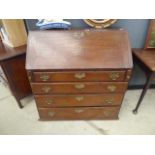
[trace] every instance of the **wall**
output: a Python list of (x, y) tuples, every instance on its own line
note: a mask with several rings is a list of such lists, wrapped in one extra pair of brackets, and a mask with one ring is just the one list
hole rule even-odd
[[(149, 24), (149, 20), (147, 19), (120, 19), (113, 25), (109, 28), (122, 28), (126, 29), (129, 33), (129, 36), (131, 43), (132, 48), (143, 48), (144, 45), (147, 32), (147, 29)], [(130, 82), (130, 85), (140, 85), (144, 84), (145, 80), (145, 75), (143, 71), (136, 65), (135, 65), (134, 69), (133, 76)], [(66, 19), (64, 20), (68, 21), (72, 23), (72, 28), (89, 28), (89, 26), (81, 19)], [(27, 19), (26, 22), (29, 31), (30, 30), (35, 30), (37, 29), (35, 25), (35, 24), (37, 21), (38, 20), (31, 19)]]

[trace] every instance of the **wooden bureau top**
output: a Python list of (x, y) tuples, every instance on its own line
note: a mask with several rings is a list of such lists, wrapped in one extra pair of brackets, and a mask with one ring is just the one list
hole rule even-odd
[(83, 30), (61, 30), (39, 31), (30, 31), (28, 38), (27, 54), (26, 63), (26, 69), (31, 70), (45, 69), (46, 70), (51, 69), (56, 70), (65, 69), (119, 69), (132, 68), (132, 58), (129, 40), (128, 37), (128, 33), (124, 30), (110, 30), (88, 29)]
[(133, 49), (133, 54), (145, 64), (151, 71), (155, 71), (155, 50), (151, 49), (152, 50), (137, 49)]
[(4, 44), (0, 41), (0, 62), (6, 60), (10, 59), (17, 56), (22, 55), (26, 53), (26, 45), (25, 45), (18, 47), (14, 48), (10, 47), (9, 46)]

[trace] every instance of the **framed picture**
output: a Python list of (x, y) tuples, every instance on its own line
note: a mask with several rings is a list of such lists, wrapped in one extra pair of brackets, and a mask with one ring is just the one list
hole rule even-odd
[(147, 37), (146, 38), (145, 47), (143, 48), (148, 49), (155, 49), (155, 19), (152, 19), (150, 22), (150, 24), (148, 30)]

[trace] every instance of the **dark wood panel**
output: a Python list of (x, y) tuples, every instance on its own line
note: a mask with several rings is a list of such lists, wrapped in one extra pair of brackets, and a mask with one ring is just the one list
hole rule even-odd
[(122, 93), (126, 91), (128, 84), (127, 82), (84, 82), (82, 83), (76, 82), (74, 83), (40, 83), (31, 83), (31, 86), (34, 94), (51, 94), (51, 93), (55, 94), (59, 93), (66, 94), (83, 93), (111, 93), (122, 92)]
[(29, 82), (27, 76), (25, 68), (26, 49), (26, 45), (15, 48), (9, 47), (9, 46), (2, 43), (0, 39), (0, 64), (7, 80), (7, 81), (12, 93), (14, 96), (20, 108), (22, 108), (23, 107), (20, 101), (22, 98), (30, 94), (31, 94), (31, 90)]
[(26, 96), (31, 93), (31, 88), (28, 80), (27, 75), (25, 68), (25, 55), (21, 55), (19, 56), (12, 58), (14, 59), (9, 59), (2, 62), (1, 64), (5, 74), (8, 80), (10, 88), (11, 88), (12, 92), (16, 97), (20, 99)]
[(86, 94), (68, 95), (35, 95), (35, 99), (38, 107), (57, 107), (80, 106), (105, 106), (120, 105), (124, 96), (124, 94), (119, 94), (119, 93), (117, 94)]
[(38, 109), (41, 121), (42, 120), (82, 120), (80, 119), (84, 120), (101, 119), (118, 119), (118, 113), (120, 108), (118, 107), (83, 107), (79, 108), (75, 107), (76, 108), (40, 108)]
[(123, 81), (125, 76), (125, 71), (119, 71), (115, 70), (117, 71), (80, 71), (62, 72), (33, 72), (33, 75), (32, 80), (33, 78), (34, 82), (65, 82), (69, 81), (69, 82), (88, 81), (86, 82), (93, 81)]

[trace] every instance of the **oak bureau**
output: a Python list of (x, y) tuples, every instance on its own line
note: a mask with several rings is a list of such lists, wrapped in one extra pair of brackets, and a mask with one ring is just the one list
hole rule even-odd
[(132, 68), (133, 64), (128, 34), (126, 31), (121, 29), (113, 30), (85, 29), (86, 30), (60, 30), (38, 31), (29, 31), (26, 61), (26, 67), (29, 79), (36, 103), (39, 114), (41, 120), (80, 120), (103, 119), (118, 119), (118, 116), (122, 101), (128, 86), (128, 82), (131, 76)]

